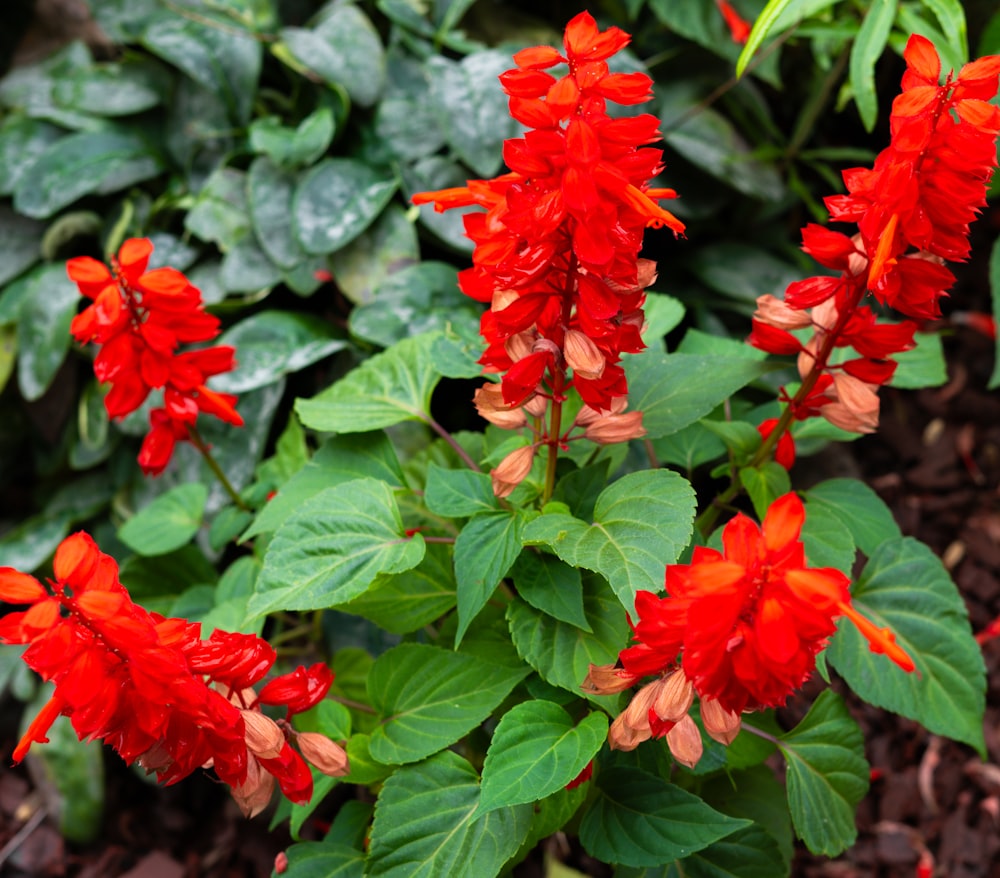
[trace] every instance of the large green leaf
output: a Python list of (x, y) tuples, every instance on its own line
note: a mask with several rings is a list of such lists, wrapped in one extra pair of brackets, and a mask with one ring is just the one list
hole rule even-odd
[(480, 808), (483, 812), (506, 806), (538, 801), (561, 789), (577, 777), (602, 746), (608, 729), (608, 716), (601, 712), (591, 712), (577, 725), (561, 706), (548, 701), (538, 700), (520, 703), (503, 715), (494, 733), (484, 764)]
[(292, 204), (298, 176), (295, 172), (278, 167), (270, 158), (260, 156), (251, 163), (247, 176), (248, 203), (254, 230), (261, 247), (270, 259), (282, 269), (289, 270), (310, 258), (301, 245), (295, 233), (292, 220)]
[(64, 133), (58, 128), (46, 122), (17, 113), (13, 113), (5, 116), (0, 125), (0, 195), (7, 196), (13, 192), (18, 182), (50, 145), (61, 138)]
[(632, 866), (655, 866), (669, 860), (684, 858), (737, 831), (751, 825), (750, 821), (729, 817), (713, 809), (698, 798), (663, 779), (639, 768), (623, 767), (604, 768), (596, 779), (597, 796), (584, 814), (580, 826), (580, 839), (588, 853), (602, 861)]
[(194, 483), (178, 486), (164, 493), (125, 522), (118, 532), (118, 537), (136, 553), (145, 556), (163, 555), (187, 544), (200, 528), (208, 491), (206, 485)]
[(81, 300), (78, 288), (66, 275), (64, 263), (37, 266), (8, 287), (4, 295), (20, 299), (17, 318), (18, 384), (23, 397), (28, 400), (38, 400), (50, 386), (65, 358), (70, 342), (69, 326)]
[(371, 878), (454, 878), (459, 875), (493, 878), (519, 847), (530, 826), (532, 810), (528, 805), (499, 809), (477, 817), (479, 779), (475, 770), (457, 754), (445, 751), (422, 763), (402, 768), (387, 779), (377, 801), (371, 835), (367, 876)]
[(304, 425), (322, 431), (349, 433), (381, 429), (406, 420), (429, 421), (430, 396), (441, 377), (434, 364), (434, 349), (441, 337), (441, 333), (433, 332), (402, 341), (382, 353), (368, 359), (335, 384), (311, 399), (297, 399), (296, 409)]
[(218, 390), (231, 393), (241, 393), (272, 384), (283, 376), (300, 370), (346, 347), (349, 342), (338, 337), (327, 322), (307, 314), (282, 311), (266, 310), (247, 317), (226, 331), (218, 340), (218, 344), (231, 345), (236, 349), (237, 366), (233, 371), (214, 377), (212, 386)]
[(524, 531), (525, 544), (546, 544), (567, 564), (596, 571), (607, 579), (625, 608), (632, 611), (636, 592), (640, 590), (659, 591), (663, 586), (666, 565), (675, 562), (690, 538), (695, 510), (695, 496), (690, 484), (676, 473), (664, 469), (632, 473), (613, 483), (599, 495), (592, 525), (566, 514), (545, 514), (526, 525)]
[(848, 528), (856, 544), (869, 557), (885, 542), (898, 539), (902, 534), (890, 510), (877, 494), (860, 479), (827, 479), (805, 492), (807, 518), (818, 508), (824, 508), (839, 519), (842, 524)]
[[(577, 695), (582, 695), (580, 687), (588, 672), (590, 664), (610, 664), (616, 661), (620, 651), (626, 647), (629, 635), (629, 628), (626, 616), (610, 589), (596, 576), (586, 576), (584, 580), (584, 608), (589, 631), (554, 618), (519, 599), (512, 600), (507, 611), (510, 634), (519, 655), (547, 682)], [(614, 712), (619, 700), (617, 696), (592, 697), (592, 701)]]
[(346, 4), (333, 6), (319, 24), (312, 29), (298, 28), (284, 28), (280, 33), (282, 43), (273, 50), (281, 57), (285, 51), (299, 64), (307, 68), (326, 82), (344, 87), (353, 102), (364, 107), (374, 106), (386, 84), (385, 53), (379, 33), (365, 14), (358, 7)]
[(370, 700), (382, 719), (371, 735), (370, 752), (375, 759), (390, 764), (415, 762), (456, 742), (488, 717), (494, 709), (529, 672), (529, 668), (503, 666), (474, 657), (430, 646), (410, 643), (395, 647), (377, 658), (369, 673), (367, 686)]
[(460, 642), (469, 625), (488, 600), (521, 551), (522, 517), (517, 512), (500, 511), (477, 514), (468, 521), (456, 539), (454, 547), (454, 558), (457, 587), (457, 608), (459, 623), (456, 635), (456, 647)]
[(249, 120), (257, 90), (262, 60), (262, 46), (251, 31), (242, 31), (235, 18), (217, 15), (210, 10), (200, 9), (196, 18), (164, 10), (153, 16), (142, 32), (141, 41), (146, 48), (183, 71), (188, 76), (223, 101), (232, 122), (242, 125)]
[(303, 504), (278, 530), (268, 548), (255, 593), (249, 604), (248, 615), (252, 618), (277, 610), (311, 610), (345, 603), (365, 591), (379, 574), (391, 574), (411, 569), (419, 563), (424, 553), (424, 541), (420, 535), (406, 536), (392, 490), (386, 483), (363, 477), (324, 490)]
[(34, 218), (45, 219), (89, 193), (109, 194), (155, 176), (163, 169), (162, 159), (152, 143), (133, 131), (110, 129), (81, 132), (62, 138), (46, 149), (31, 168), (31, 172), (21, 177), (14, 191), (14, 207), (18, 212)]
[(484, 512), (493, 512), (499, 509), (498, 503), (492, 489), (492, 483), (488, 474), (466, 469), (448, 469), (431, 462), (428, 467), (425, 491), (425, 500), (428, 510), (436, 514), (448, 517), (465, 517)]
[(204, 183), (198, 194), (194, 204), (184, 217), (184, 228), (203, 240), (217, 243), (223, 252), (233, 248), (249, 232), (251, 224), (247, 202), (245, 173), (229, 167), (223, 167), (215, 170)]
[(917, 673), (906, 673), (881, 656), (874, 654), (853, 625), (844, 619), (828, 651), (829, 661), (857, 694), (871, 703), (919, 721), (931, 731), (964, 742), (984, 753), (983, 716), (985, 705), (985, 673), (981, 650), (972, 636), (964, 602), (942, 563), (927, 546), (908, 537), (885, 542), (872, 556), (852, 590), (853, 603), (861, 613), (881, 627), (888, 626), (917, 665)]
[(296, 236), (306, 252), (313, 254), (326, 254), (338, 250), (363, 232), (381, 212), (397, 188), (398, 181), (391, 172), (376, 169), (356, 159), (337, 158), (324, 160), (308, 171), (297, 186), (293, 201), (293, 217)]
[(17, 213), (5, 204), (0, 206), (0, 286), (5, 284), (35, 263), (39, 259), (44, 225)]
[(519, 596), (535, 608), (558, 620), (570, 624), (587, 632), (591, 631), (584, 609), (582, 577), (579, 570), (546, 553), (534, 551), (524, 551), (519, 555), (510, 572)]
[(872, 0), (868, 8), (851, 50), (849, 69), (850, 83), (861, 120), (868, 132), (873, 129), (877, 118), (878, 108), (874, 70), (875, 64), (884, 51), (896, 13), (898, 0)]
[(404, 487), (404, 478), (395, 451), (383, 431), (368, 433), (348, 434), (328, 438), (303, 468), (282, 485), (277, 495), (267, 502), (243, 537), (247, 539), (260, 533), (275, 531), (306, 501), (325, 489), (356, 478), (369, 477), (385, 482), (392, 487)]
[(277, 117), (264, 117), (251, 123), (249, 134), (251, 148), (258, 153), (267, 156), (278, 167), (288, 169), (311, 165), (325, 153), (334, 135), (336, 124), (330, 107), (321, 107), (308, 116), (295, 128), (283, 126)]
[(769, 369), (768, 365), (741, 358), (712, 357), (678, 353), (667, 354), (651, 349), (645, 353), (627, 358), (626, 367), (629, 384), (629, 407), (643, 412), (643, 425), (649, 438), (655, 439), (674, 433), (705, 416), (739, 389)]
[(387, 56), (387, 84), (385, 92), (375, 111), (374, 127), (379, 143), (395, 157), (410, 161), (430, 156), (438, 152), (445, 143), (445, 133), (437, 119), (437, 108), (431, 94), (429, 74), (425, 66), (399, 46), (389, 48)]
[(287, 849), (288, 867), (288, 874), (297, 878), (362, 878), (364, 872), (365, 856), (362, 851), (346, 845), (327, 842), (307, 842), (292, 845)]
[(813, 853), (834, 856), (850, 846), (856, 838), (855, 809), (869, 787), (869, 769), (865, 757), (862, 733), (839, 696), (828, 689), (822, 693), (797, 727), (778, 741), (787, 766), (786, 781), (790, 811), (797, 834)]
[(659, 867), (620, 868), (615, 871), (615, 878), (780, 878), (788, 875), (788, 865), (782, 858), (775, 840), (764, 828), (757, 824), (740, 830), (679, 861)]
[(53, 77), (52, 98), (56, 104), (72, 111), (89, 113), (98, 116), (124, 116), (150, 109), (158, 105), (169, 88), (169, 77), (161, 64), (147, 57), (127, 57), (122, 63), (107, 63)]
[(938, 387), (943, 385), (949, 380), (940, 333), (917, 333), (913, 336), (916, 347), (892, 356), (899, 365), (888, 383), (892, 387), (908, 389), (920, 389), (928, 387)]

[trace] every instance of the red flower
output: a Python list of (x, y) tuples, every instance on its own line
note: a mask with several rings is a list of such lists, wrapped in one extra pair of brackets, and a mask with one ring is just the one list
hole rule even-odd
[(806, 516), (800, 499), (789, 493), (772, 504), (761, 528), (740, 513), (723, 529), (723, 552), (697, 546), (691, 564), (667, 566), (665, 598), (641, 591), (636, 598), (635, 644), (619, 655), (625, 673), (635, 679), (667, 670), (677, 662), (700, 696), (717, 701), (726, 710), (734, 712), (784, 704), (788, 696), (808, 678), (815, 666), (815, 657), (836, 629), (835, 619), (844, 614), (857, 625), (875, 652), (884, 653), (904, 670), (913, 671), (914, 664), (888, 629), (879, 629), (850, 606), (849, 579), (837, 569), (807, 567), (800, 532)]
[(300, 667), (293, 672), (275, 678), (263, 687), (259, 695), (259, 701), (267, 705), (286, 705), (288, 720), (295, 714), (308, 710), (325, 697), (334, 679), (333, 672), (324, 664), (318, 663), (306, 668)]
[[(434, 203), (438, 211), (478, 204), (486, 211), (464, 216), (467, 236), (475, 243), (472, 268), (459, 274), (460, 287), (472, 298), (492, 304), (480, 327), (489, 347), (480, 362), (503, 373), (503, 400), (514, 407), (539, 392), (559, 402), (571, 383), (591, 408), (609, 410), (613, 400), (627, 393), (624, 372), (618, 364), (622, 353), (642, 350), (643, 290), (656, 277), (646, 262), (637, 259), (646, 226), (665, 226), (680, 234), (685, 226), (656, 201), (675, 197), (673, 190), (650, 188), (650, 180), (661, 171), (660, 152), (644, 146), (658, 139), (658, 120), (649, 114), (615, 120), (606, 111), (607, 101), (630, 105), (650, 99), (652, 81), (643, 74), (611, 73), (605, 60), (629, 44), (630, 36), (616, 27), (601, 32), (588, 12), (577, 15), (566, 27), (563, 53), (551, 47), (528, 48), (513, 56), (517, 67), (499, 77), (510, 99), (510, 114), (529, 128), (523, 137), (506, 141), (503, 155), (511, 171), (492, 180), (469, 180), (467, 186), (416, 194), (414, 204)], [(565, 355), (566, 335), (573, 330), (590, 340), (588, 363), (601, 363), (601, 369), (573, 369)], [(563, 63), (569, 70), (559, 78), (545, 71)]]
[(716, 0), (716, 4), (726, 24), (730, 31), (731, 37), (734, 42), (741, 45), (747, 42), (752, 28), (750, 24), (740, 16), (738, 12), (725, 0)]
[[(259, 767), (270, 773), (293, 802), (308, 801), (312, 790), (312, 776), (300, 755), (287, 744), (297, 734), (285, 720), (280, 726), (258, 714), (252, 729), (243, 718), (254, 713), (249, 686), (263, 678), (275, 661), (274, 649), (255, 635), (215, 631), (207, 642), (199, 639), (200, 625), (156, 615), (133, 603), (118, 577), (117, 565), (83, 532), (66, 538), (54, 554), (54, 579), (47, 588), (30, 575), (0, 567), (0, 601), (30, 605), (29, 609), (6, 614), (0, 621), (0, 642), (28, 644), (23, 660), (56, 688), (52, 697), (35, 718), (13, 752), (14, 761), (23, 759), (33, 742), (45, 742), (47, 730), (59, 715), (68, 715), (80, 739), (102, 739), (129, 763), (138, 762), (169, 785), (209, 763), (242, 803), (263, 787)], [(273, 690), (280, 696), (268, 703), (289, 703), (289, 715), (319, 701), (327, 692), (334, 676), (324, 665), (315, 665), (275, 679)], [(270, 723), (277, 746), (260, 756), (260, 723)], [(335, 763), (340, 774), (346, 770), (346, 756)], [(257, 800), (247, 813), (264, 806)]]
[(146, 271), (153, 244), (147, 239), (125, 240), (110, 268), (88, 256), (68, 260), (67, 274), (93, 303), (73, 319), (70, 332), (82, 343), (93, 342), (102, 346), (93, 363), (98, 380), (112, 384), (104, 402), (110, 418), (122, 418), (142, 405), (152, 389), (163, 388), (164, 406), (151, 411), (151, 427), (138, 458), (145, 474), (159, 474), (168, 464), (176, 441), (187, 439), (200, 411), (238, 426), (244, 423), (234, 407), (236, 398), (210, 390), (205, 383), (210, 376), (229, 371), (235, 366), (233, 348), (221, 346), (177, 354), (180, 344), (210, 340), (219, 334), (219, 321), (203, 309), (200, 293), (183, 274), (169, 267)]
[[(774, 452), (774, 460), (788, 471), (794, 465), (796, 457), (796, 450), (794, 440), (789, 432), (783, 432), (777, 441)], [(763, 421), (757, 428), (763, 439), (767, 439), (775, 429), (779, 422), (777, 418), (771, 418)]]

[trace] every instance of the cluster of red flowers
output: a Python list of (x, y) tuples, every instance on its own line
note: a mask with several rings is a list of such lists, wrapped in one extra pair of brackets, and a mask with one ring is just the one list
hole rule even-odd
[(667, 597), (639, 591), (636, 600), (635, 645), (622, 651), (616, 667), (592, 669), (589, 685), (595, 691), (621, 691), (649, 674), (660, 678), (639, 692), (639, 709), (624, 713), (611, 741), (627, 748), (649, 737), (668, 734), (687, 713), (693, 694), (684, 688), (689, 684), (701, 699), (701, 714), (707, 730), (728, 736), (743, 711), (781, 705), (813, 672), (816, 656), (836, 630), (835, 619), (844, 615), (858, 627), (875, 653), (883, 653), (905, 671), (914, 671), (914, 664), (889, 629), (879, 628), (852, 608), (848, 578), (836, 568), (808, 568), (800, 535), (805, 519), (803, 504), (795, 494), (787, 494), (772, 503), (761, 527), (739, 513), (723, 529), (723, 552), (696, 546), (691, 564), (668, 565), (666, 572)]
[(234, 367), (234, 349), (225, 345), (178, 353), (180, 344), (209, 341), (219, 335), (219, 320), (204, 311), (200, 291), (179, 271), (166, 267), (146, 271), (153, 244), (147, 239), (128, 239), (111, 260), (111, 268), (88, 256), (68, 260), (67, 273), (92, 304), (72, 320), (71, 333), (81, 343), (94, 342), (102, 346), (93, 366), (98, 380), (112, 384), (104, 402), (110, 418), (121, 418), (143, 405), (151, 390), (163, 388), (163, 407), (150, 411), (151, 428), (142, 445), (138, 460), (145, 474), (158, 474), (168, 465), (176, 442), (187, 439), (200, 411), (240, 427), (244, 422), (234, 407), (236, 397), (210, 390), (205, 383), (210, 376), (229, 371)]
[[(473, 267), (459, 274), (460, 287), (468, 296), (492, 306), (483, 316), (480, 329), (489, 346), (479, 362), (492, 371), (503, 372), (501, 407), (518, 407), (536, 395), (560, 402), (571, 383), (590, 407), (607, 412), (615, 399), (627, 395), (625, 373), (619, 364), (621, 353), (642, 351), (644, 289), (655, 279), (653, 263), (637, 258), (646, 226), (666, 226), (681, 234), (685, 226), (655, 201), (676, 196), (672, 189), (649, 189), (649, 180), (661, 171), (661, 152), (642, 146), (659, 139), (657, 118), (648, 114), (613, 120), (606, 111), (607, 100), (630, 106), (650, 99), (652, 80), (642, 73), (611, 73), (606, 60), (630, 43), (630, 35), (615, 27), (602, 32), (585, 11), (567, 24), (563, 54), (551, 47), (526, 48), (513, 56), (517, 67), (500, 76), (514, 118), (530, 128), (523, 137), (506, 141), (503, 154), (510, 171), (492, 180), (471, 180), (467, 186), (414, 195), (415, 204), (434, 203), (438, 211), (477, 204), (487, 209), (464, 216), (466, 234), (474, 242)], [(545, 71), (564, 64), (569, 70), (559, 78)]]
[[(914, 322), (879, 323), (873, 310), (859, 305), (869, 290), (878, 302), (919, 321), (940, 316), (939, 301), (955, 280), (943, 261), (967, 259), (969, 226), (986, 202), (986, 190), (996, 163), (996, 139), (1000, 124), (1000, 109), (987, 102), (997, 93), (1000, 56), (989, 56), (968, 64), (940, 85), (941, 65), (934, 46), (922, 36), (912, 35), (903, 54), (908, 67), (891, 113), (892, 144), (878, 156), (873, 169), (853, 168), (843, 174), (848, 193), (825, 199), (832, 221), (857, 223), (858, 233), (852, 237), (811, 223), (803, 231), (803, 249), (840, 276), (819, 276), (790, 284), (783, 303), (768, 295), (759, 300), (750, 343), (774, 354), (797, 354), (804, 384), (791, 402), (794, 418), (802, 419), (819, 414), (842, 428), (862, 432), (874, 431), (878, 421), (877, 388), (891, 378), (896, 365), (889, 357), (913, 346)], [(833, 366), (829, 358), (835, 347), (852, 347), (860, 356)], [(815, 336), (803, 346), (789, 330), (812, 326)]]
[[(288, 720), (324, 698), (334, 678), (328, 667), (319, 663), (273, 679), (257, 694), (251, 687), (267, 674), (276, 658), (273, 648), (255, 635), (215, 631), (208, 640), (200, 640), (200, 624), (153, 614), (134, 603), (119, 580), (115, 560), (100, 551), (90, 536), (81, 532), (64, 539), (54, 557), (54, 578), (46, 589), (34, 576), (0, 567), (0, 601), (31, 606), (26, 610), (6, 614), (0, 622), (0, 643), (28, 645), (23, 660), (46, 680), (54, 681), (55, 691), (12, 753), (15, 761), (23, 759), (33, 742), (46, 742), (46, 732), (59, 715), (68, 715), (80, 739), (102, 739), (130, 763), (137, 761), (170, 785), (204, 766), (212, 766), (248, 816), (264, 808), (276, 783), (292, 802), (305, 803), (312, 795), (312, 776), (303, 756), (320, 770), (338, 776), (348, 772), (345, 751), (320, 734), (295, 732)], [(260, 704), (286, 706), (287, 716), (276, 723), (261, 712)]]

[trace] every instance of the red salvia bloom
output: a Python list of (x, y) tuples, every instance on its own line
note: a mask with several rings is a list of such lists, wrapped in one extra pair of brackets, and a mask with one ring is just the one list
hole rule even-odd
[[(118, 579), (117, 565), (83, 532), (66, 538), (54, 554), (54, 578), (45, 586), (33, 577), (9, 568), (0, 568), (0, 601), (31, 605), (26, 610), (8, 613), (0, 621), (0, 643), (27, 644), (24, 662), (56, 686), (52, 697), (31, 724), (13, 752), (15, 762), (24, 758), (33, 742), (46, 742), (46, 733), (58, 715), (67, 715), (80, 739), (100, 739), (115, 749), (127, 763), (138, 762), (170, 785), (209, 763), (243, 803), (249, 788), (260, 789), (259, 768), (270, 774), (294, 802), (307, 802), (312, 792), (312, 777), (302, 758), (287, 743), (298, 735), (285, 720), (280, 726), (261, 716), (251, 729), (244, 717), (255, 712), (256, 694), (248, 687), (262, 679), (274, 664), (275, 650), (255, 635), (217, 631), (207, 640), (199, 640), (200, 625), (151, 613), (134, 603)], [(276, 679), (302, 681), (298, 686), (274, 687), (269, 704), (287, 704), (290, 714), (317, 703), (327, 692), (334, 676), (325, 666), (316, 665)], [(261, 722), (275, 726), (274, 746), (259, 753)], [(254, 784), (248, 777), (249, 768), (254, 768)]]
[(236, 397), (210, 390), (206, 385), (208, 377), (234, 369), (234, 349), (224, 345), (177, 354), (180, 344), (213, 340), (219, 333), (219, 320), (204, 311), (200, 291), (180, 272), (171, 268), (146, 269), (154, 245), (147, 239), (128, 239), (112, 259), (110, 268), (90, 257), (78, 257), (67, 261), (67, 273), (92, 304), (72, 320), (71, 333), (81, 343), (94, 342), (102, 347), (93, 364), (98, 380), (112, 384), (104, 402), (110, 418), (121, 418), (140, 407), (153, 389), (164, 389), (164, 406), (151, 411), (151, 427), (138, 458), (145, 473), (158, 475), (168, 464), (176, 441), (187, 439), (200, 411), (240, 427), (244, 422), (234, 407)]
[(732, 5), (724, 0), (716, 0), (716, 5), (728, 28), (733, 42), (741, 45), (746, 43), (752, 29), (751, 25), (744, 19), (740, 15)]
[[(655, 202), (676, 196), (672, 189), (649, 189), (649, 180), (661, 171), (660, 152), (644, 146), (658, 138), (658, 120), (649, 114), (615, 120), (605, 112), (608, 100), (630, 106), (650, 99), (652, 81), (642, 73), (610, 73), (606, 60), (631, 42), (628, 34), (615, 27), (601, 32), (588, 12), (576, 16), (566, 27), (563, 53), (551, 47), (528, 48), (513, 56), (517, 67), (499, 77), (510, 99), (510, 114), (529, 128), (523, 137), (506, 141), (503, 154), (510, 171), (492, 180), (469, 180), (466, 186), (414, 195), (414, 204), (434, 203), (438, 211), (477, 204), (486, 210), (465, 215), (466, 234), (475, 244), (472, 268), (460, 273), (459, 282), (464, 293), (492, 306), (482, 317), (481, 330), (488, 346), (480, 362), (493, 371), (505, 372), (501, 393), (507, 407), (519, 406), (538, 392), (559, 401), (571, 383), (590, 407), (603, 411), (628, 392), (620, 354), (642, 350), (643, 290), (656, 278), (650, 262), (636, 259), (646, 226), (667, 226), (679, 235), (685, 226)], [(561, 77), (546, 72), (559, 64), (569, 68)], [(573, 331), (579, 336), (571, 349), (566, 336)]]
[[(848, 193), (825, 199), (832, 220), (857, 223), (858, 233), (853, 237), (809, 223), (803, 230), (803, 249), (839, 276), (819, 276), (795, 282), (787, 288), (783, 304), (768, 296), (760, 298), (749, 343), (774, 354), (798, 354), (803, 386), (793, 399), (782, 393), (792, 407), (792, 416), (801, 419), (819, 414), (845, 429), (869, 433), (878, 422), (877, 388), (891, 378), (896, 364), (890, 357), (913, 346), (914, 321), (896, 324), (879, 323), (871, 309), (860, 305), (866, 293), (915, 321), (940, 317), (939, 301), (956, 279), (943, 261), (967, 259), (969, 226), (986, 202), (985, 195), (996, 161), (996, 139), (1000, 124), (1000, 109), (987, 102), (997, 93), (1000, 56), (990, 56), (968, 64), (941, 83), (941, 64), (933, 45), (924, 37), (912, 35), (904, 52), (907, 69), (890, 115), (891, 141), (871, 169), (853, 168), (842, 174)], [(835, 347), (852, 348), (861, 356), (832, 366), (828, 359)], [(804, 345), (786, 330), (812, 325), (816, 336)], [(789, 313), (812, 310), (803, 322), (796, 322)]]
[(620, 653), (621, 677), (633, 680), (671, 670), (677, 663), (702, 698), (718, 702), (724, 710), (735, 713), (780, 704), (812, 674), (816, 656), (836, 630), (835, 619), (846, 615), (868, 640), (873, 651), (885, 654), (904, 670), (913, 671), (915, 665), (888, 629), (879, 629), (851, 606), (848, 578), (837, 569), (807, 567), (800, 533), (806, 516), (798, 496), (789, 493), (771, 504), (761, 528), (740, 513), (723, 528), (723, 552), (697, 546), (691, 564), (667, 566), (665, 598), (639, 591), (636, 600), (637, 622), (633, 625), (637, 644)]

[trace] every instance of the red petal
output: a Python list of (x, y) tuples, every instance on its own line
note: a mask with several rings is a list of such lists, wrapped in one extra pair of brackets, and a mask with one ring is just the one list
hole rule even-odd
[(42, 585), (34, 577), (8, 567), (0, 568), (0, 600), (14, 604), (33, 603), (48, 596)]
[(928, 80), (938, 82), (940, 76), (941, 66), (937, 52), (932, 42), (919, 34), (912, 34), (909, 39), (903, 54), (909, 68), (914, 72)]
[(100, 551), (91, 537), (87, 534), (81, 531), (66, 538), (57, 548), (53, 564), (55, 576), (60, 581), (69, 583), (77, 587), (84, 586), (96, 568), (100, 555)]
[(774, 501), (769, 507), (763, 523), (764, 545), (769, 552), (779, 551), (798, 539), (805, 520), (805, 512), (802, 502), (795, 493), (788, 493)]

